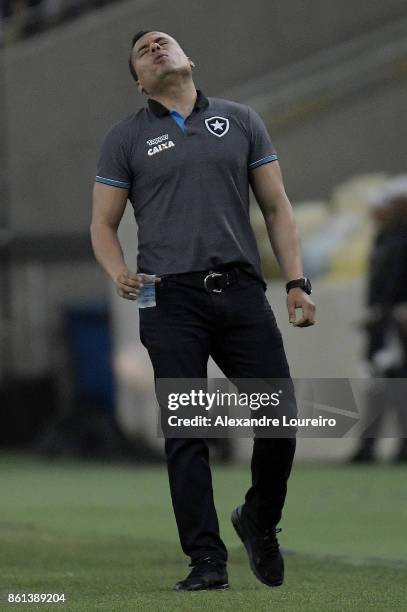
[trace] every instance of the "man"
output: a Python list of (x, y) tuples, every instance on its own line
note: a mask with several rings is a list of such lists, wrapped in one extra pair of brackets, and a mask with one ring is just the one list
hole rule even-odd
[(367, 392), (365, 401), (367, 412), (365, 416), (366, 423), (362, 438), (356, 450), (350, 459), (351, 463), (371, 463), (376, 460), (375, 451), (387, 413), (394, 412), (400, 428), (400, 444), (394, 459), (395, 462), (407, 462), (407, 452), (405, 399), (397, 384), (397, 379), (405, 379), (407, 375), (407, 347), (406, 324), (407, 289), (407, 175), (399, 175), (388, 180), (370, 197), (371, 216), (376, 226), (376, 232), (370, 255), (366, 292), (367, 315), (362, 325), (366, 334), (365, 358), (372, 377), (372, 383)]
[[(277, 157), (261, 119), (251, 108), (225, 100), (209, 98), (195, 88), (192, 76), (193, 64), (173, 37), (158, 31), (141, 31), (133, 37), (129, 66), (140, 92), (148, 96), (148, 106), (118, 123), (108, 132), (102, 146), (94, 192), (91, 234), (95, 256), (114, 282), (121, 297), (135, 301), (143, 287), (139, 272), (156, 275), (156, 305), (140, 309), (140, 336), (153, 364), (155, 378), (207, 378), (207, 362), (210, 354), (228, 378), (290, 378), (280, 331), (264, 293), (266, 286), (261, 273), (259, 256), (249, 217), (249, 183), (264, 214), (270, 240), (287, 282), (289, 320), (296, 328), (314, 324), (314, 305), (309, 297), (310, 284), (303, 276), (300, 248), (291, 206), (285, 192)], [(226, 548), (220, 536), (213, 496), (207, 444), (204, 439), (166, 438), (165, 447), (172, 500), (182, 548), (191, 559), (192, 572), (175, 586), (176, 590), (225, 589), (228, 585)], [(252, 570), (262, 582), (272, 587), (283, 583), (283, 563), (276, 536), (295, 450), (295, 438), (255, 438), (252, 461), (252, 486), (246, 494), (245, 503), (233, 512), (232, 523), (247, 549)], [(138, 273), (128, 270), (116, 233), (128, 199), (132, 202), (138, 229)], [(296, 321), (296, 308), (302, 309), (302, 316)]]

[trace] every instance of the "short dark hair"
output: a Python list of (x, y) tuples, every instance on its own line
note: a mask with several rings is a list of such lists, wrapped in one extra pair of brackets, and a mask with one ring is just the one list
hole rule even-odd
[(129, 66), (130, 72), (132, 76), (137, 83), (138, 79), (138, 76), (134, 67), (134, 65), (132, 59), (132, 53), (134, 46), (139, 39), (145, 35), (151, 32), (156, 31), (154, 30), (140, 30), (133, 36), (131, 46), (130, 54), (128, 62)]

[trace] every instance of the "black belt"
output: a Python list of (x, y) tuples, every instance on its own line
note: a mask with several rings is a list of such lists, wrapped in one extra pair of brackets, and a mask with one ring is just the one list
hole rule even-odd
[(175, 281), (181, 284), (194, 287), (202, 288), (209, 292), (220, 293), (226, 288), (236, 283), (239, 276), (239, 269), (235, 268), (224, 272), (211, 271), (196, 272), (168, 275), (160, 277), (164, 280), (170, 280)]

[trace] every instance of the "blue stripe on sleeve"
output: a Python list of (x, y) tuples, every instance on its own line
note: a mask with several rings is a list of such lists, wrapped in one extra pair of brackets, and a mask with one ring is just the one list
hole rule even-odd
[(249, 168), (252, 169), (262, 165), (278, 159), (278, 156), (275, 154), (273, 154), (260, 159), (253, 162), (249, 164)]
[(125, 188), (129, 188), (130, 187), (130, 183), (123, 181), (115, 180), (103, 177), (97, 175), (95, 179), (95, 181), (101, 183), (117, 187)]

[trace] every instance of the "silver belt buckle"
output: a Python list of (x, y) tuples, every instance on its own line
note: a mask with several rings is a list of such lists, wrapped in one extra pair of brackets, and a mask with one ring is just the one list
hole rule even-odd
[(206, 277), (204, 279), (204, 285), (205, 289), (209, 292), (213, 292), (220, 293), (224, 290), (222, 288), (220, 289), (210, 289), (207, 287), (207, 283), (208, 279), (217, 277), (222, 276), (222, 273), (218, 273), (213, 271), (210, 271)]

